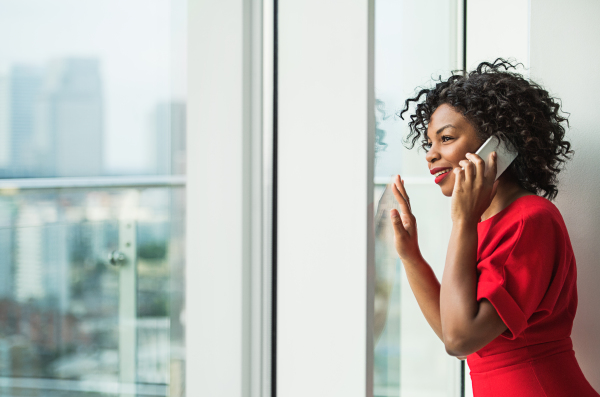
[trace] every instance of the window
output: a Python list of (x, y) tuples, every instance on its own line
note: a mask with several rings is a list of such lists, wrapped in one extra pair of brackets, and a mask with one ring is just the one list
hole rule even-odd
[(112, 1), (27, 0), (16, 2), (0, 0), (0, 155), (0, 245), (4, 254), (0, 262), (0, 390), (6, 395), (113, 396), (129, 393), (141, 396), (183, 396), (185, 356), (184, 328), (185, 314), (184, 290), (186, 78), (186, 2), (182, 0)]
[[(439, 75), (447, 76), (450, 72), (462, 67), (462, 55), (459, 43), (461, 30), (459, 1), (426, 2), (377, 0), (375, 4), (375, 41), (376, 142), (374, 203), (378, 203), (393, 175), (400, 174), (405, 181), (405, 185), (419, 229), (419, 242), (422, 253), (440, 280), (451, 228), (450, 201), (441, 194), (428, 171), (423, 150), (417, 150), (419, 144), (412, 150), (405, 149), (402, 141), (407, 135), (407, 123), (395, 115), (404, 107), (404, 101), (414, 95), (416, 87), (432, 85), (431, 80)], [(387, 217), (376, 227), (375, 260), (376, 264), (375, 315), (374, 396), (453, 396), (459, 382), (458, 361), (446, 354), (444, 347), (424, 318), (412, 293), (402, 265), (393, 247), (393, 231)], [(382, 207), (390, 204), (381, 202)]]

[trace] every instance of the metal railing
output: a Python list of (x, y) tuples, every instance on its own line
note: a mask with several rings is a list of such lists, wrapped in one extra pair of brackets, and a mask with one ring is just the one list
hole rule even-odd
[[(138, 360), (137, 349), (158, 344), (169, 347), (168, 327), (169, 321), (168, 317), (156, 319), (137, 318), (136, 314), (137, 290), (135, 281), (136, 277), (136, 254), (137, 246), (135, 236), (136, 224), (135, 220), (121, 220), (119, 229), (119, 252), (123, 253), (123, 261), (114, 264), (119, 266), (119, 363), (119, 379), (102, 381), (0, 376), (0, 393), (25, 389), (62, 392), (73, 395), (85, 392), (104, 393), (126, 396), (133, 394), (143, 396), (164, 396), (169, 394), (169, 381), (164, 384), (140, 381), (137, 376)], [(186, 187), (186, 175), (144, 175), (139, 176), (64, 177), (50, 178), (30, 178), (0, 179), (0, 195), (13, 195), (30, 191), (58, 189), (168, 188)], [(149, 368), (163, 371), (170, 362), (160, 355), (163, 351), (152, 352), (142, 364)], [(141, 338), (142, 346), (137, 343), (137, 338)], [(168, 370), (164, 376), (167, 381), (169, 377)]]
[(0, 179), (0, 193), (24, 190), (49, 189), (97, 188), (149, 187), (186, 186), (186, 175), (142, 175), (140, 176), (112, 176), (90, 177), (68, 177), (46, 178), (30, 178), (8, 179)]

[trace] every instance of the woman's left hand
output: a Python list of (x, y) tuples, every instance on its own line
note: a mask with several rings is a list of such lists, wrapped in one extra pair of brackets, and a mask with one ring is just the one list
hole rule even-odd
[(496, 193), (498, 183), (495, 179), (497, 168), (496, 153), (492, 152), (489, 157), (489, 166), (487, 170), (485, 163), (481, 157), (475, 154), (467, 153), (467, 160), (463, 160), (459, 162), (460, 167), (455, 168), (453, 171), (455, 175), (455, 183), (452, 195), (451, 217), (453, 222), (466, 222), (477, 225), (482, 215), (490, 205), (492, 200)]

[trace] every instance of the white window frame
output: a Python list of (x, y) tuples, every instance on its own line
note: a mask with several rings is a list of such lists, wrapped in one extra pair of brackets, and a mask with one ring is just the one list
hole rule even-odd
[[(374, 239), (373, 235), (374, 77), (374, 0), (340, 1), (325, 0), (278, 0), (278, 95), (276, 163), (271, 164), (273, 91), (271, 67), (274, 60), (271, 46), (273, 2), (218, 0), (189, 1), (187, 180), (186, 341), (186, 396), (304, 396), (309, 395), (372, 396)], [(271, 378), (270, 269), (273, 236), (276, 243), (277, 289), (275, 378)], [(277, 207), (277, 228), (272, 237), (270, 226), (270, 206), (274, 203)], [(276, 198), (271, 202), (271, 184), (277, 185)], [(271, 166), (278, 176), (273, 182)]]
[(272, 81), (262, 76), (272, 72), (273, 54), (272, 45), (264, 44), (273, 38), (272, 25), (273, 5), (257, 0), (232, 1), (190, 0), (188, 4), (188, 83), (187, 178), (192, 182), (187, 186), (186, 269), (186, 396), (270, 396), (271, 376), (271, 302), (270, 298), (271, 246), (271, 157), (267, 154), (272, 152), (272, 95), (262, 96), (272, 88)]
[(323, 0), (280, 0), (278, 14), (278, 134), (277, 327), (277, 396), (372, 396), (374, 238), (373, 229), (374, 101), (374, 0), (343, 1)]

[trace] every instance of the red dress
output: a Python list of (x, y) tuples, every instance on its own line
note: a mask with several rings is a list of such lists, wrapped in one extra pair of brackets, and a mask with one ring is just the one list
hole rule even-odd
[(471, 375), (474, 397), (565, 397), (569, 396), (586, 397), (600, 397), (584, 376), (576, 360), (570, 336), (577, 305), (576, 272), (576, 262), (566, 227), (559, 211), (548, 199), (534, 195), (519, 198), (494, 216), (478, 224), (478, 240), (477, 269), (478, 275), (477, 300), (488, 299), (496, 309), (508, 329), (483, 348), (467, 357)]

